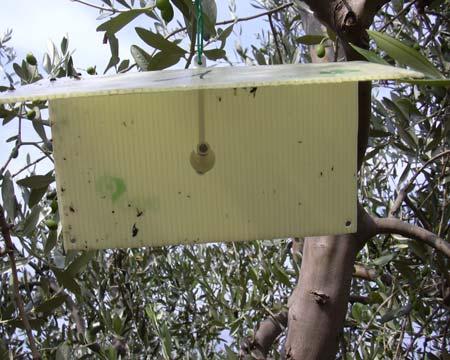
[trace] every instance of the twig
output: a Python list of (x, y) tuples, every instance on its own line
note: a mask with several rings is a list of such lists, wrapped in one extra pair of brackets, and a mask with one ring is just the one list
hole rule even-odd
[(394, 359), (401, 359), (399, 355), (401, 351), (402, 347), (403, 339), (404, 339), (405, 331), (408, 320), (408, 319), (409, 318), (405, 317), (402, 322), (400, 337), (399, 341), (398, 342), (396, 350), (394, 357)]
[(37, 148), (53, 163), (54, 163), (54, 161), (52, 157), (49, 155), (52, 153), (50, 153), (45, 150), (35, 142), (24, 142), (20, 144), (22, 145), (33, 146)]
[(0, 175), (4, 174), (3, 173), (6, 169), (13, 158), (13, 154), (12, 151), (8, 158), (6, 162), (0, 169)]
[(242, 22), (251, 20), (256, 19), (260, 17), (267, 16), (272, 14), (283, 10), (294, 5), (293, 1), (264, 12), (247, 17), (239, 18), (233, 20), (229, 20), (220, 22), (217, 22), (216, 25), (225, 25), (229, 24)]
[(41, 161), (47, 157), (47, 155), (45, 155), (28, 164), (19, 170), (14, 174), (11, 176), (14, 177), (18, 175), (30, 167), (36, 164)]
[(15, 155), (14, 154), (15, 151), (19, 151), (21, 144), (22, 146), (22, 141), (21, 137), (22, 133), (22, 115), (23, 104), (21, 104), (19, 109), (18, 118), (19, 119), (18, 124), (18, 133), (15, 148), (11, 152), (6, 162), (0, 169), (0, 175), (2, 175), (7, 168), (10, 162), (11, 162)]
[[(288, 3), (283, 5), (282, 5), (267, 11), (256, 14), (251, 16), (239, 18), (218, 22), (217, 21), (216, 26), (226, 25), (248, 21), (256, 19), (262, 17), (270, 15), (277, 12), (281, 11), (294, 5), (293, 1)], [(182, 27), (168, 34), (165, 38), (167, 39), (177, 34), (187, 30), (187, 27)]]
[(444, 224), (444, 218), (446, 213), (447, 191), (447, 186), (445, 186), (444, 178), (449, 160), (449, 158), (447, 158), (443, 164), (444, 165), (441, 172), (440, 179), (443, 185), (443, 197), (441, 211), (441, 217), (437, 234), (440, 238), (442, 235), (442, 231)]
[(28, 317), (25, 311), (23, 300), (19, 288), (19, 283), (16, 264), (14, 253), (14, 248), (10, 233), (11, 226), (8, 224), (4, 215), (4, 210), (2, 206), (0, 206), (0, 224), (1, 232), (5, 241), (5, 249), (8, 254), (10, 262), (11, 268), (11, 272), (13, 279), (14, 298), (19, 311), (20, 316), (28, 338), (30, 347), (32, 354), (33, 359), (41, 359), (40, 353), (38, 352)]
[(430, 231), (432, 231), (432, 227), (431, 225), (426, 218), (424, 213), (417, 207), (415, 205), (410, 198), (406, 194), (405, 198), (405, 202), (407, 205), (413, 212), (417, 217), (422, 224), (424, 228)]
[(272, 20), (272, 14), (269, 14), (268, 17), (270, 26), (273, 36), (277, 53), (279, 58), (280, 63), (282, 64), (283, 62), (281, 51), (278, 40), (278, 36)]
[(449, 316), (445, 329), (444, 327), (443, 340), (442, 338), (441, 353), (443, 354), (445, 350), (446, 347), (446, 343), (447, 333), (450, 327), (450, 318)]
[(114, 13), (118, 13), (125, 12), (128, 10), (120, 10), (113, 8), (106, 8), (93, 4), (86, 2), (82, 0), (71, 0), (71, 1), (79, 3), (89, 7), (104, 11), (108, 11)]
[(414, 344), (418, 337), (423, 336), (423, 332), (426, 327), (433, 319), (436, 315), (440, 309), (440, 307), (437, 307), (427, 319), (417, 332), (412, 336), (411, 335), (412, 339), (408, 347), (405, 351), (405, 355), (408, 356), (408, 353), (413, 350), (413, 348)]
[[(196, 21), (192, 21), (192, 25), (191, 40), (189, 56), (186, 62), (185, 69), (188, 69), (191, 63), (194, 56), (195, 56), (196, 36), (196, 24), (197, 20), (194, 13), (192, 15), (192, 19), (190, 20), (194, 20)], [(200, 61), (202, 60), (200, 59), (199, 59)]]
[(395, 214), (399, 209), (411, 187), (413, 183), (418, 176), (428, 165), (432, 163), (436, 160), (440, 158), (445, 156), (450, 155), (450, 150), (446, 150), (430, 159), (414, 174), (406, 185), (401, 189), (396, 198), (392, 207), (389, 212), (391, 217), (395, 215)]
[(393, 298), (396, 293), (396, 291), (394, 291), (391, 295), (386, 298), (377, 308), (361, 334), (358, 339), (354, 348), (356, 353), (359, 346), (363, 340), (365, 334), (368, 330), (376, 318), (379, 312), (383, 307), (386, 304)]
[(403, 8), (401, 11), (392, 18), (385, 24), (383, 25), (381, 29), (377, 30), (380, 32), (384, 31), (385, 29), (397, 19), (408, 11), (411, 7), (413, 5), (418, 1), (416, 0), (414, 0)]

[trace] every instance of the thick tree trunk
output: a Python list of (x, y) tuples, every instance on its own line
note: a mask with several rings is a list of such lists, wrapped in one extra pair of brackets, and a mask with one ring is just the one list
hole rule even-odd
[[(354, 234), (305, 238), (303, 257), (298, 284), (289, 302), (288, 333), (286, 344), (286, 358), (294, 360), (323, 359), (334, 359), (337, 351), (339, 338), (346, 315), (354, 263), (357, 253), (368, 239), (372, 223), (361, 208), (358, 218), (358, 232)], [(367, 48), (367, 37), (365, 30), (370, 25), (377, 10), (387, 1), (383, 0), (315, 1), (306, 1), (319, 20), (337, 33), (342, 43), (347, 60), (355, 60), (360, 58), (347, 43), (350, 42)], [(371, 83), (361, 83), (359, 89), (358, 169), (361, 166), (367, 145), (370, 121)]]
[(303, 247), (303, 256), (298, 284), (289, 302), (288, 327), (288, 334), (286, 344), (286, 358), (294, 360), (323, 359), (334, 359), (337, 350), (338, 342), (345, 318), (350, 291), (351, 280), (354, 269), (354, 263), (356, 256), (367, 240), (375, 234), (375, 223), (362, 207), (358, 207), (358, 231), (354, 234), (306, 238)]
[(355, 258), (359, 248), (353, 235), (340, 235), (338, 236), (310, 237), (304, 240), (303, 257), (298, 285), (291, 299), (288, 322), (289, 330), (286, 345), (286, 359), (333, 359), (337, 351), (338, 339), (346, 313)]

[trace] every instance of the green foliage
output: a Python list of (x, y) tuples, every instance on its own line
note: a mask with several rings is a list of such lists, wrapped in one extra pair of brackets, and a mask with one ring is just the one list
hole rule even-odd
[[(11, 148), (7, 166), (0, 165), (1, 199), (12, 233), (26, 311), (44, 357), (49, 359), (94, 358), (235, 359), (241, 341), (252, 332), (263, 319), (286, 308), (287, 299), (295, 286), (302, 257), (291, 252), (292, 239), (283, 240), (86, 252), (66, 252), (63, 248), (60, 222), (52, 168), (52, 148), (46, 102), (0, 105), (1, 125), (31, 123), (36, 139), (24, 141), (22, 131), (2, 141)], [(403, 65), (426, 73), (429, 79), (410, 81), (415, 85), (388, 83), (375, 84), (369, 144), (359, 181), (359, 195), (366, 208), (380, 216), (387, 216), (397, 191), (433, 156), (449, 149), (450, 136), (448, 84), (449, 53), (448, 1), (434, 1), (428, 17), (436, 20), (425, 26), (415, 7), (397, 16), (407, 3), (400, 0), (391, 3), (381, 10), (370, 33), (372, 49), (353, 48), (369, 61)], [(351, 292), (360, 298), (350, 306), (341, 340), (340, 357), (344, 359), (435, 358), (441, 355), (444, 330), (448, 321), (448, 303), (443, 304), (450, 281), (449, 260), (422, 244), (401, 236), (384, 235), (367, 243), (357, 260), (376, 275), (370, 281), (354, 278)], [(189, 36), (176, 21), (162, 14), (170, 5), (176, 18), (187, 18), (187, 27), (194, 26), (192, 0), (170, 0), (155, 10), (146, 2), (100, 0), (110, 15), (99, 27), (110, 47), (111, 57), (104, 72), (126, 72), (136, 67), (141, 71), (159, 70), (190, 61)], [(215, 34), (206, 44), (204, 54), (212, 64), (230, 60), (230, 38), (236, 41), (237, 60), (248, 65), (309, 62), (311, 49), (320, 44), (334, 45), (335, 34), (321, 35), (304, 33), (302, 16), (293, 7), (272, 15), (280, 49), (276, 48), (271, 29), (266, 26), (248, 48), (238, 40), (242, 23), (231, 23), (222, 28), (216, 25)], [(450, 229), (449, 182), (449, 159), (444, 157), (429, 164), (416, 180), (398, 216), (448, 239)], [(43, 78), (78, 77), (68, 38), (64, 37), (58, 47), (53, 43), (40, 64), (27, 58), (12, 64), (11, 50), (5, 51), (6, 36), (0, 43), (0, 61), (4, 56), (18, 86), (35, 82)], [(0, 259), (1, 284), (0, 289), (0, 358), (24, 357), (28, 349), (14, 300), (10, 278), (11, 268), (6, 256)], [(119, 52), (120, 31), (144, 14), (150, 26), (135, 29), (140, 46), (133, 44), (131, 50), (132, 59), (121, 59)], [(280, 1), (262, 0), (254, 3), (256, 12), (268, 10), (280, 5)], [(42, 156), (27, 155), (30, 146), (38, 150)], [(10, 164), (20, 164), (21, 171), (13, 171)], [(96, 66), (86, 70), (88, 74), (96, 74)], [(276, 359), (280, 356), (275, 348), (271, 356)], [(9, 79), (0, 90), (10, 88)]]
[(369, 35), (377, 44), (377, 45), (389, 55), (401, 64), (408, 66), (415, 70), (419, 71), (433, 78), (443, 78), (442, 74), (421, 54), (416, 50), (396, 39), (385, 34), (374, 31), (368, 31)]

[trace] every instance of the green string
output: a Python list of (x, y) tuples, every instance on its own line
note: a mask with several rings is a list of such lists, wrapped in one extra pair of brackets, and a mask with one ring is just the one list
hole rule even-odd
[(202, 65), (202, 61), (204, 42), (203, 38), (204, 36), (204, 26), (203, 17), (202, 0), (195, 0), (195, 5), (197, 24), (196, 30), (197, 52), (197, 61), (198, 65)]

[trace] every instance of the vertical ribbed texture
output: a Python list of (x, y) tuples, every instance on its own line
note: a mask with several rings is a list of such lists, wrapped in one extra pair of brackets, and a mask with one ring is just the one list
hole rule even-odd
[(51, 105), (58, 188), (66, 249), (125, 247), (201, 242), (232, 241), (343, 233), (356, 231), (356, 221), (357, 83), (297, 86), (286, 86), (251, 89), (229, 89), (205, 91), (206, 140), (215, 152), (216, 160), (214, 168), (204, 175), (198, 175), (190, 165), (189, 157), (198, 140), (198, 91), (168, 93), (116, 95), (53, 101)]

